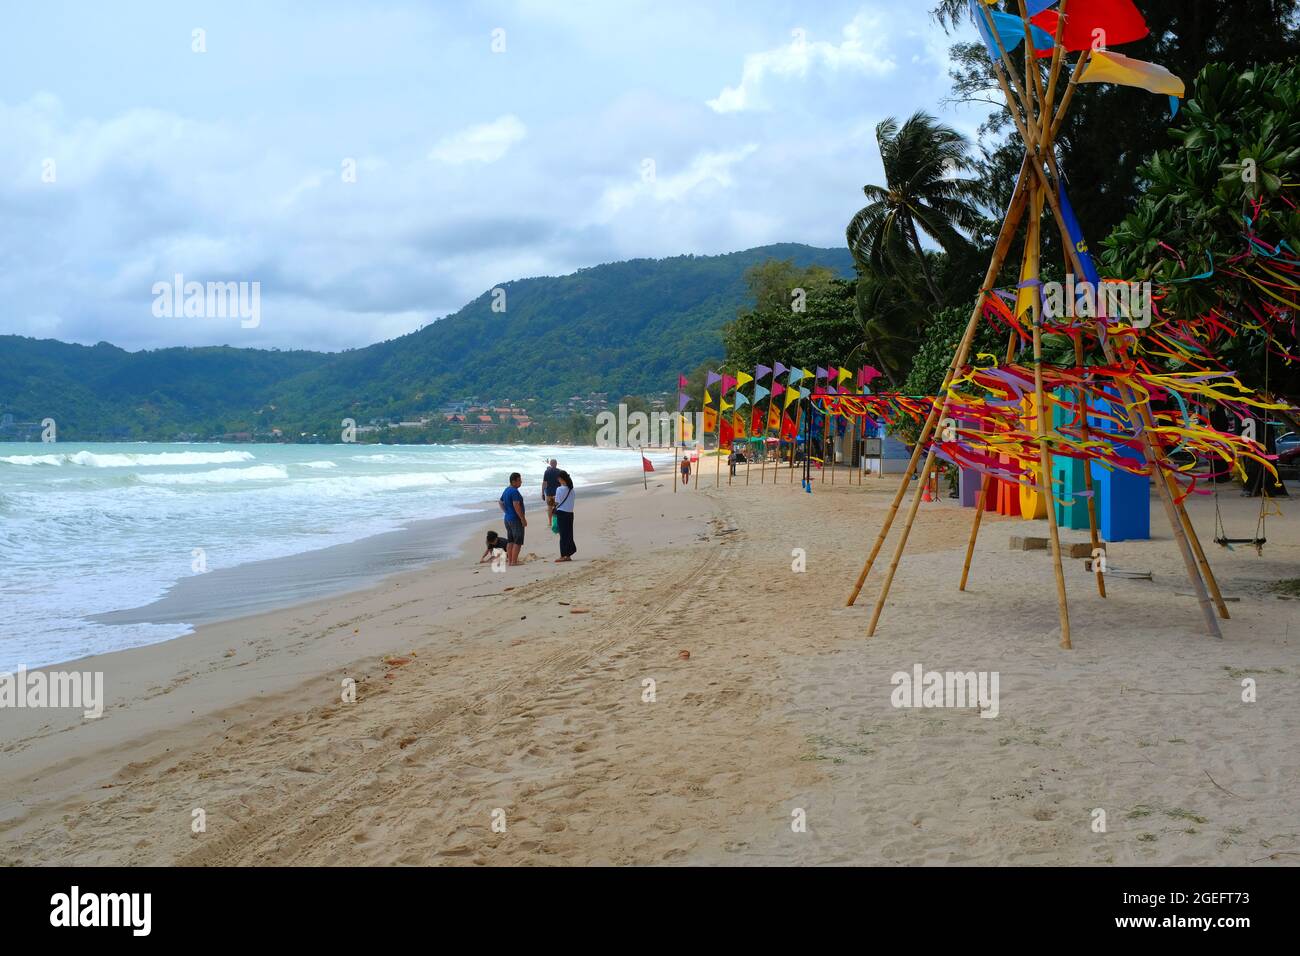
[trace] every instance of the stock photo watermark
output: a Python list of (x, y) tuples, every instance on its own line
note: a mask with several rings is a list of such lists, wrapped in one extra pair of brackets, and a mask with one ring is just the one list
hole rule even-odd
[(85, 719), (97, 719), (103, 715), (104, 701), (103, 690), (104, 672), (29, 671), (22, 665), (16, 671), (0, 673), (0, 709), (81, 709)]
[(151, 292), (154, 297), (151, 313), (157, 318), (190, 318), (213, 319), (239, 318), (241, 327), (247, 329), (259, 327), (261, 322), (260, 300), (261, 296), (261, 281), (186, 281), (182, 274), (177, 273), (172, 280), (161, 280), (153, 284)]
[(939, 672), (925, 671), (922, 664), (916, 663), (911, 672), (896, 671), (889, 680), (894, 687), (890, 699), (894, 708), (979, 708), (981, 718), (996, 718), (999, 712), (999, 693), (1000, 673), (996, 671)]

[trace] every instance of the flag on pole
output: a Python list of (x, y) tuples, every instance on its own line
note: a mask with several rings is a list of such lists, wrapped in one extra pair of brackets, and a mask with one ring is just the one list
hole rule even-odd
[(644, 472), (654, 472), (655, 470), (650, 460), (642, 454), (642, 464)]
[[(1068, 52), (1095, 48), (1100, 40), (1100, 46), (1105, 48), (1137, 41), (1147, 36), (1150, 31), (1142, 15), (1131, 0), (1071, 0), (1067, 12), (1061, 43)], [(1031, 23), (1052, 36), (1046, 44), (1035, 43), (1039, 57), (1052, 56), (1059, 15), (1058, 11), (1046, 9), (1031, 17)]]

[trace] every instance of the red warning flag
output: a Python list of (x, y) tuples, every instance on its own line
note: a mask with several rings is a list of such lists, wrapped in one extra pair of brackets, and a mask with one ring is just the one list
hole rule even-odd
[(642, 457), (643, 471), (646, 472), (651, 472), (655, 471), (655, 470), (650, 460), (643, 455)]

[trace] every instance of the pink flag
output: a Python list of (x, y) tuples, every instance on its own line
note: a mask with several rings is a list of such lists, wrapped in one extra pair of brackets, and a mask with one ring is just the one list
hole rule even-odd
[(722, 383), (722, 391), (724, 394), (734, 388), (737, 383), (737, 379), (728, 374), (723, 374), (721, 379)]

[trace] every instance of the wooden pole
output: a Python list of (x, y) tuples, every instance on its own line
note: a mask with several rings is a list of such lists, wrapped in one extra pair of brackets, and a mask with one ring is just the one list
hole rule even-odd
[(673, 489), (674, 495), (677, 491), (678, 479), (678, 451), (676, 446), (674, 444), (673, 484)]
[[(887, 537), (910, 483), (922, 450), (947, 404), (946, 393), (957, 369), (964, 365), (980, 321), (985, 298), (990, 292), (1001, 269), (1024, 213), (1027, 193), (1027, 171), (1031, 164), (1030, 155), (1026, 154), (992, 257), (962, 339), (950, 363), (939, 391), (941, 399), (934, 402), (920, 433), (889, 510), (867, 559), (846, 602), (846, 606), (853, 606)], [(883, 478), (883, 453), (882, 449), (880, 471)], [(918, 488), (916, 499), (919, 504), (921, 492)]]
[[(1194, 594), (1198, 600), (1208, 633), (1218, 639), (1222, 638), (1210, 597), (1166, 479), (1161, 478), (1154, 481), (1186, 570)], [(1128, 386), (1116, 383), (1121, 401), (1132, 416), (1135, 412), (1142, 420), (1142, 427), (1132, 422), (1142, 441), (1144, 456), (1153, 477), (1162, 469), (1150, 432), (1154, 424), (1145, 404), (1138, 401)], [(1032, 163), (1032, 168), (1045, 193), (1063, 242), (1078, 275), (1085, 275), (1079, 253), (1070, 239), (1058, 201), (1047, 173), (1039, 163)], [(994, 71), (1020, 133), (1033, 154), (1039, 152), (1039, 145), (1031, 123), (1027, 128), (1015, 106), (1016, 99), (1008, 87), (1002, 66), (994, 61)], [(989, 24), (1012, 82), (1023, 101), (1024, 91), (1002, 45), (986, 8), (980, 5), (980, 10)], [(1105, 334), (1105, 322), (1099, 319), (1096, 324), (1098, 337), (1108, 362), (1113, 364), (1116, 358), (1113, 346)], [(1050, 147), (1040, 150), (1053, 175), (1059, 180), (1059, 174)]]
[[(1091, 546), (1094, 556), (1100, 547), (1098, 519), (1091, 468), (1091, 462), (1084, 461), (1084, 474), (1086, 505), (1088, 514)], [(1086, 389), (1079, 388), (1076, 397), (1078, 404), (1078, 419), (1083, 439), (1087, 442), (1090, 436), (1090, 426), (1088, 422), (1088, 402)], [(1073, 335), (1076, 365), (1082, 370), (1084, 366), (1084, 358), (1081, 333)], [(1095, 573), (1099, 596), (1103, 598), (1107, 596), (1103, 573)]]

